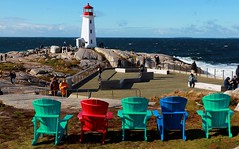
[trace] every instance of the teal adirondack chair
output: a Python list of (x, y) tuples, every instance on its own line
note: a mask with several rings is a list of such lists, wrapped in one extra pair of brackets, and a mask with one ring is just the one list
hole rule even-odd
[(209, 131), (214, 128), (227, 128), (228, 130), (229, 137), (232, 137), (231, 128), (231, 124), (230, 120), (233, 113), (233, 111), (229, 109), (230, 100), (230, 96), (226, 94), (218, 93), (213, 93), (215, 94), (210, 94), (202, 98), (205, 111), (199, 110), (196, 112), (201, 116), (202, 120), (202, 128), (205, 132), (206, 134), (206, 138), (209, 138)]
[(39, 137), (41, 134), (42, 136), (45, 134), (51, 135), (55, 135), (55, 145), (56, 145), (60, 142), (61, 138), (65, 135), (67, 136), (67, 130), (68, 120), (74, 115), (67, 115), (62, 119), (60, 119), (61, 107), (61, 102), (55, 100), (44, 98), (40, 98), (42, 99), (37, 99), (33, 101), (33, 105), (35, 112), (35, 114), (32, 121), (34, 125), (34, 138), (32, 142), (32, 145), (36, 145)]
[(136, 97), (130, 97), (124, 98), (121, 100), (122, 106), (123, 109), (118, 111), (118, 116), (121, 118), (122, 122), (122, 140), (125, 140), (125, 131), (126, 129), (131, 130), (144, 130), (144, 136), (145, 142), (147, 139), (147, 123), (148, 119), (152, 116), (152, 112), (149, 110), (147, 110), (148, 106), (148, 101), (146, 98), (138, 97), (134, 96)]

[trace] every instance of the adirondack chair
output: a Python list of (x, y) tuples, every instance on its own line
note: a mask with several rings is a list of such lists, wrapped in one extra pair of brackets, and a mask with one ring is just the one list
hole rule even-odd
[(97, 132), (102, 133), (102, 144), (106, 143), (105, 142), (105, 138), (107, 133), (108, 125), (108, 120), (113, 118), (113, 114), (112, 112), (108, 112), (108, 105), (110, 105), (106, 102), (101, 100), (91, 99), (85, 99), (81, 101), (81, 103), (82, 111), (79, 112), (78, 117), (81, 123), (81, 131), (80, 142), (84, 141), (83, 140), (83, 136), (85, 132)]
[(126, 129), (131, 130), (144, 130), (144, 138), (146, 142), (147, 140), (147, 122), (150, 117), (151, 117), (152, 113), (150, 110), (147, 110), (148, 106), (148, 101), (146, 98), (138, 97), (134, 96), (136, 97), (130, 97), (124, 98), (121, 100), (122, 106), (122, 110), (119, 110), (118, 112), (118, 116), (121, 118), (122, 122), (122, 140), (125, 140), (125, 131)]
[(35, 112), (35, 114), (32, 121), (34, 125), (34, 138), (32, 142), (32, 145), (36, 145), (39, 137), (41, 134), (42, 136), (45, 134), (51, 135), (55, 135), (55, 145), (59, 144), (60, 141), (65, 134), (67, 137), (67, 132), (68, 120), (74, 115), (67, 115), (62, 119), (60, 119), (61, 107), (61, 102), (54, 100), (46, 98), (40, 98), (42, 99), (37, 99), (33, 101), (33, 105)]
[(202, 99), (204, 107), (204, 111), (202, 110), (198, 110), (197, 113), (201, 116), (202, 120), (202, 128), (205, 132), (206, 134), (206, 138), (209, 138), (209, 132), (211, 129), (218, 128), (227, 128), (229, 137), (232, 137), (231, 128), (231, 124), (230, 120), (233, 113), (233, 111), (229, 109), (230, 100), (230, 96), (226, 94), (218, 93), (213, 93), (215, 94), (210, 94), (203, 97)]
[(160, 99), (161, 113), (161, 115), (158, 110), (154, 110), (153, 113), (157, 118), (156, 120), (157, 124), (157, 128), (160, 134), (162, 142), (164, 139), (164, 134), (165, 130), (181, 130), (182, 132), (182, 139), (185, 140), (186, 140), (185, 130), (186, 120), (188, 116), (188, 114), (185, 110), (185, 107), (187, 103), (187, 99), (183, 97), (175, 96), (169, 96), (171, 97), (167, 97)]

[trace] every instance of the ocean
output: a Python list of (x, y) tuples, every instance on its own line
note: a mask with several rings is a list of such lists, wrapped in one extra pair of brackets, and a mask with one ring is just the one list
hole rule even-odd
[[(221, 76), (224, 69), (225, 75), (230, 77), (234, 74), (235, 70), (239, 64), (239, 38), (97, 38), (97, 44), (103, 43), (104, 47), (107, 48), (117, 49), (131, 51), (149, 53), (158, 53), (173, 56), (187, 63), (191, 63), (195, 60), (198, 66), (204, 70), (208, 70), (209, 72), (214, 74), (216, 69), (216, 76)], [(76, 37), (67, 38), (63, 38), (37, 37), (0, 37), (0, 53), (3, 53), (11, 51), (25, 51), (29, 49), (33, 49), (38, 48), (42, 45), (45, 46), (49, 46), (54, 45), (63, 46), (64, 41), (70, 45), (75, 46), (75, 41)]]

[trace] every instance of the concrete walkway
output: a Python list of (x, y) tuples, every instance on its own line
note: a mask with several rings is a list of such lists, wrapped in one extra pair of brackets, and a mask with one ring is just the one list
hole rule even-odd
[[(77, 98), (68, 98), (52, 96), (37, 95), (31, 94), (5, 94), (7, 95), (2, 95), (1, 94), (0, 99), (4, 104), (12, 106), (16, 108), (25, 109), (33, 109), (32, 103), (35, 99), (40, 98), (48, 98), (57, 100), (61, 102), (62, 104), (61, 108), (62, 110), (73, 111), (79, 111), (81, 107), (80, 106), (80, 102), (82, 99), (86, 99), (88, 98), (84, 96), (80, 96)], [(112, 99), (99, 99), (109, 103), (109, 107), (119, 107), (121, 106), (121, 102), (120, 100)]]

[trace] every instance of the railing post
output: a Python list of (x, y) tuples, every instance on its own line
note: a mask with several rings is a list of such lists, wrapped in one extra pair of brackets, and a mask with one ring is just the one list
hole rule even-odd
[(206, 71), (207, 69), (207, 74), (206, 72), (207, 75), (207, 79), (208, 77), (208, 73), (209, 75), (208, 69), (207, 67)]
[(214, 77), (216, 80), (216, 69), (214, 69)]
[(223, 74), (222, 78), (224, 81), (224, 70), (222, 70), (222, 76)]

